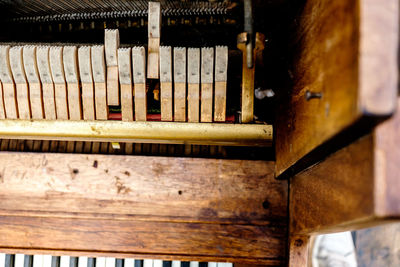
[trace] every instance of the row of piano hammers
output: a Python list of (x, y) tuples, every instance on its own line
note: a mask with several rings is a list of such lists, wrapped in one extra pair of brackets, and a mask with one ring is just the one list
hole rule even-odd
[(53, 120), (57, 119), (72, 120), (108, 120), (108, 106), (120, 105), (122, 121), (146, 121), (147, 110), (146, 71), (157, 66), (160, 82), (161, 121), (200, 122), (225, 121), (226, 111), (226, 91), (228, 56), (228, 47), (218, 46), (214, 48), (173, 48), (169, 46), (160, 46), (158, 53), (159, 63), (146, 67), (146, 52), (144, 47), (119, 48), (119, 30), (105, 30), (105, 45), (85, 46), (38, 46), (32, 45), (18, 46), (0, 45), (0, 119), (44, 119)]

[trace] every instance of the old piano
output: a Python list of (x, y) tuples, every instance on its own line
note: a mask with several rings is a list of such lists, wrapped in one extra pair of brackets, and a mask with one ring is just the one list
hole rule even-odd
[(397, 112), (399, 9), (397, 0), (299, 0), (167, 0), (153, 1), (131, 0), (0, 0), (0, 267), (107, 267), (216, 266), (220, 267), (258, 265), (271, 266), (307, 266), (309, 239), (311, 235), (361, 228), (398, 220), (400, 216), (399, 135), (400, 116)]

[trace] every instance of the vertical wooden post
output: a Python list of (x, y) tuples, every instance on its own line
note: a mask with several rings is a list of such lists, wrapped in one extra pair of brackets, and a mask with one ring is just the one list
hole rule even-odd
[(95, 111), (94, 92), (93, 77), (92, 73), (91, 54), (91, 46), (82, 46), (84, 47), (79, 47), (78, 52), (79, 72), (82, 85), (82, 96), (83, 118), (85, 120), (95, 120)]
[(201, 116), (200, 118), (201, 122), (212, 122), (213, 118), (213, 85), (214, 63), (214, 48), (202, 48), (201, 51)]
[(118, 57), (119, 59), (118, 64), (120, 80), (121, 90), (121, 105), (122, 121), (133, 121), (133, 95), (131, 65), (131, 48), (118, 48)]
[(214, 121), (221, 122), (226, 121), (226, 101), (227, 79), (228, 57), (228, 46), (216, 46), (215, 67), (215, 79), (214, 102)]
[(120, 105), (119, 94), (119, 88), (118, 65), (118, 59), (117, 50), (119, 47), (119, 30), (113, 30), (105, 29), (105, 56), (107, 68), (107, 101), (108, 105)]
[(134, 89), (135, 101), (134, 99), (135, 107), (135, 121), (146, 121), (147, 111), (147, 106), (146, 83), (146, 78), (145, 68), (146, 64), (145, 59), (145, 47), (133, 47), (132, 50), (133, 75), (134, 81)]
[(69, 119), (68, 107), (67, 90), (65, 81), (63, 61), (62, 59), (63, 53), (63, 47), (50, 47), (50, 64), (53, 78), (55, 86), (55, 97), (56, 107), (57, 119), (62, 119), (66, 120)]
[(77, 46), (65, 46), (63, 50), (63, 60), (65, 76), (67, 84), (68, 103), (69, 115), (69, 119), (74, 120), (82, 120), (81, 95), (79, 83), (78, 58)]
[(161, 8), (159, 2), (149, 2), (148, 17), (148, 53), (147, 78), (154, 79), (159, 79), (159, 59), (160, 39), (161, 17)]
[(108, 118), (107, 96), (106, 81), (106, 70), (105, 63), (104, 46), (92, 46), (91, 51), (91, 59), (93, 75), (94, 82), (95, 88), (95, 100), (96, 120), (107, 120)]
[(0, 46), (0, 78), (2, 82), (3, 88), (3, 92), (4, 102), (6, 117), (10, 119), (14, 119), (18, 118), (18, 110), (17, 105), (15, 88), (14, 81), (12, 76), (9, 58), (9, 54), (10, 46)]

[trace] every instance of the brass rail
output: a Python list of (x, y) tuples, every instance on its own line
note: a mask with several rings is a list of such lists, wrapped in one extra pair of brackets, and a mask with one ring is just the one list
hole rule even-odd
[(0, 138), (9, 139), (59, 140), (82, 141), (128, 142), (151, 143), (192, 144), (217, 145), (242, 146), (272, 146), (273, 130), (272, 125), (254, 124), (192, 123), (162, 122), (134, 122), (112, 121), (75, 121), (57, 120), (53, 121), (47, 120), (0, 120)]

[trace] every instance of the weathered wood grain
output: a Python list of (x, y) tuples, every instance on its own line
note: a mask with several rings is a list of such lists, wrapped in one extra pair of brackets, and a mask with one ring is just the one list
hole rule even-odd
[(116, 253), (135, 255), (155, 255), (191, 257), (204, 260), (226, 260), (234, 258), (238, 261), (264, 263), (284, 263), (286, 242), (287, 182), (273, 179), (273, 162), (257, 161), (127, 156), (66, 154), (25, 153), (1, 152), (0, 157), (0, 216), (0, 248), (12, 249), (44, 250), (77, 252)]
[[(316, 162), (322, 155), (326, 155), (343, 145), (338, 135), (353, 125), (355, 131), (349, 131), (345, 140), (355, 140), (380, 120), (395, 112), (398, 75), (397, 71), (398, 29), (398, 1), (393, 0), (377, 1), (371, 0), (349, 1), (335, 1), (313, 0), (307, 1), (297, 21), (296, 35), (292, 67), (293, 87), (281, 106), (277, 120), (276, 151), (276, 171), (277, 177), (288, 170), (296, 172)], [(337, 142), (328, 149), (320, 149), (317, 154), (311, 153), (328, 142)], [(364, 131), (356, 124), (363, 120)]]

